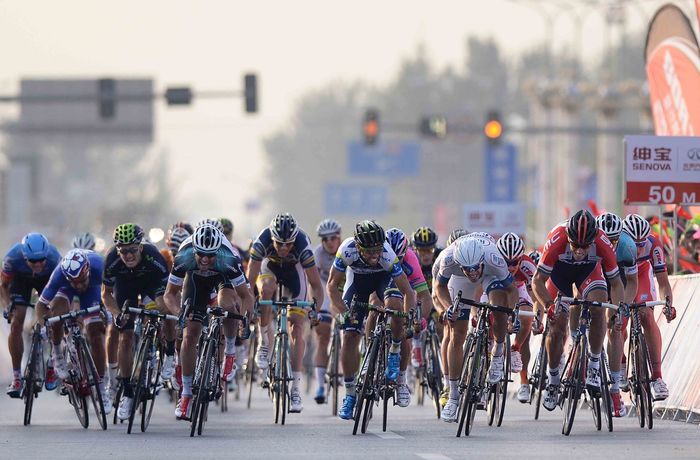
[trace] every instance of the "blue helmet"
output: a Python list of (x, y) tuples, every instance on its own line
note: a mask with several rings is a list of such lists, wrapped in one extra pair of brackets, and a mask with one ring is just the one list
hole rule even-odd
[(90, 264), (86, 250), (80, 249), (72, 249), (63, 258), (60, 265), (62, 273), (67, 279), (72, 280), (79, 278), (88, 272), (90, 268)]
[(407, 237), (403, 231), (397, 228), (390, 228), (386, 233), (386, 238), (389, 242), (392, 248), (396, 254), (400, 259), (404, 256), (407, 250), (409, 243)]
[(25, 258), (31, 260), (35, 260), (44, 259), (48, 256), (50, 245), (46, 237), (40, 233), (30, 233), (25, 235), (21, 242), (21, 250)]

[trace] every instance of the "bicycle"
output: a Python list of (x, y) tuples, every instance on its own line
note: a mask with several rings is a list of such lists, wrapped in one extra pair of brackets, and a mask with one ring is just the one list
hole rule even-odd
[(244, 372), (247, 391), (247, 401), (246, 405), (247, 409), (251, 409), (252, 393), (258, 377), (258, 370), (255, 360), (255, 355), (257, 351), (258, 344), (257, 343), (258, 328), (257, 324), (250, 324), (249, 328), (250, 332), (250, 336), (248, 340), (248, 355), (244, 365)]
[[(391, 336), (389, 328), (389, 318), (412, 318), (413, 311), (409, 314), (362, 302), (352, 299), (349, 310), (353, 313), (357, 307), (365, 308), (369, 311), (375, 311), (378, 315), (374, 329), (370, 338), (367, 350), (363, 356), (360, 369), (361, 369), (356, 385), (358, 398), (354, 416), (353, 435), (356, 435), (361, 420), (361, 433), (365, 434), (369, 421), (372, 416), (372, 408), (375, 403), (383, 402), (382, 430), (386, 432), (388, 412), (388, 402), (391, 397), (395, 405), (397, 398), (396, 394), (397, 390), (395, 382), (388, 381), (385, 376), (385, 370), (391, 343)], [(407, 329), (406, 339), (412, 336), (412, 329)]]
[(489, 350), (489, 332), (491, 320), (491, 313), (495, 312), (508, 314), (512, 318), (515, 332), (519, 329), (519, 316), (534, 316), (534, 312), (527, 312), (500, 306), (493, 305), (487, 302), (478, 302), (468, 299), (462, 299), (460, 290), (450, 308), (454, 311), (459, 308), (460, 304), (469, 305), (478, 309), (477, 325), (469, 336), (465, 345), (465, 356), (460, 376), (459, 385), (460, 398), (458, 412), (459, 423), (456, 436), (460, 438), (462, 431), (467, 436), (472, 432), (475, 413), (481, 404), (484, 391), (488, 391), (486, 403), (489, 425), (492, 425), (497, 416), (497, 426), (501, 426), (503, 418), (507, 396), (507, 385), (510, 380), (510, 356), (509, 337), (507, 333), (504, 345), (504, 363), (503, 376), (497, 383), (487, 384), (487, 376), (491, 361)]
[(339, 389), (343, 385), (341, 377), (340, 366), (341, 332), (342, 315), (333, 319), (333, 327), (331, 333), (330, 342), (329, 361), (325, 376), (327, 401), (332, 401), (332, 415), (337, 416), (338, 411)]
[(257, 305), (269, 305), (275, 307), (278, 313), (277, 326), (267, 379), (264, 385), (268, 390), (274, 406), (274, 418), (275, 424), (285, 424), (286, 418), (290, 403), (289, 384), (292, 380), (292, 375), (290, 355), (290, 347), (288, 327), (288, 308), (293, 307), (306, 309), (310, 308), (312, 317), (315, 313), (316, 302), (298, 301), (281, 300), (259, 300)]
[(653, 405), (651, 390), (651, 362), (645, 337), (639, 317), (639, 309), (659, 305), (665, 305), (664, 312), (668, 307), (668, 301), (648, 301), (628, 305), (631, 319), (630, 332), (628, 348), (629, 365), (628, 366), (630, 389), (633, 403), (636, 409), (637, 416), (641, 429), (646, 425), (649, 430), (653, 428)]
[(45, 366), (42, 327), (37, 323), (33, 328), (29, 355), (22, 378), (23, 384), (22, 398), (25, 404), (24, 417), (24, 426), (30, 425), (34, 400), (38, 397), (38, 393), (42, 391), (46, 370)]
[[(535, 414), (534, 419), (538, 421), (541, 406), (542, 394), (546, 386), (547, 378), (548, 355), (546, 347), (546, 341), (550, 331), (550, 321), (548, 317), (545, 321), (544, 329), (541, 335), (541, 340), (540, 347), (533, 364), (532, 371), (529, 378), (529, 382), (531, 389), (529, 402), (531, 405), (534, 399), (535, 402)], [(532, 330), (538, 330), (541, 326), (539, 318), (535, 315), (535, 324)]]
[[(586, 386), (586, 374), (588, 362), (588, 329), (591, 321), (590, 306), (607, 308), (617, 312), (619, 307), (611, 303), (577, 299), (562, 296), (558, 294), (556, 302), (558, 311), (561, 307), (561, 302), (567, 302), (570, 306), (581, 305), (581, 310), (578, 328), (572, 332), (572, 346), (568, 354), (562, 375), (559, 392), (559, 404), (564, 410), (562, 433), (567, 436), (570, 434), (575, 416), (578, 403)], [(612, 432), (612, 400), (610, 396), (608, 384), (609, 380), (604, 348), (601, 353), (601, 387), (595, 390), (587, 389), (595, 425), (597, 430), (601, 430), (601, 414), (606, 416), (608, 430)], [(602, 413), (601, 406), (605, 409)]]
[(417, 386), (418, 404), (423, 405), (426, 394), (430, 394), (430, 397), (435, 407), (437, 418), (440, 419), (441, 407), (439, 400), (441, 392), (443, 391), (442, 367), (442, 360), (440, 352), (440, 342), (438, 338), (436, 326), (436, 319), (431, 315), (428, 320), (426, 329), (421, 336), (423, 355), (423, 362), (418, 368), (416, 382)]
[(80, 325), (74, 319), (103, 310), (99, 305), (82, 310), (72, 311), (65, 314), (48, 318), (45, 323), (51, 325), (62, 320), (68, 338), (64, 337), (65, 344), (64, 351), (68, 368), (69, 377), (62, 382), (69, 397), (69, 401), (74, 408), (79, 421), (84, 428), (88, 428), (89, 420), (87, 398), (90, 398), (98, 421), (103, 430), (107, 430), (107, 424), (100, 386), (100, 379), (86, 341), (82, 334)]
[(140, 408), (141, 418), (141, 432), (145, 432), (149, 424), (157, 394), (162, 386), (161, 373), (163, 361), (162, 357), (164, 352), (160, 335), (162, 320), (171, 320), (178, 321), (178, 316), (160, 313), (156, 310), (147, 310), (140, 308), (136, 308), (125, 305), (124, 313), (136, 313), (145, 323), (142, 332), (137, 354), (133, 364), (130, 380), (133, 390), (133, 402), (128, 421), (127, 433), (130, 435), (137, 408)]
[(234, 319), (243, 321), (243, 328), (247, 327), (247, 318), (242, 315), (223, 310), (220, 306), (206, 309), (209, 319), (207, 329), (202, 331), (198, 346), (198, 354), (192, 386), (193, 391), (190, 438), (194, 436), (195, 430), (198, 435), (202, 434), (204, 425), (207, 419), (208, 404), (220, 398), (224, 387), (221, 371), (222, 364), (220, 351), (224, 318)]

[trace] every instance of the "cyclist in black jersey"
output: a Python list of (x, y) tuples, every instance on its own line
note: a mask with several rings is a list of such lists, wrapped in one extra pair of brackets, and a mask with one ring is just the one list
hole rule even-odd
[[(126, 301), (132, 308), (142, 304), (147, 309), (155, 308), (164, 313), (174, 313), (167, 309), (163, 297), (168, 276), (166, 261), (155, 246), (143, 241), (144, 232), (137, 224), (127, 223), (117, 226), (114, 233), (114, 246), (107, 252), (103, 273), (103, 283), (101, 295), (103, 303), (112, 313), (116, 327), (119, 331), (119, 345), (118, 360), (119, 376), (123, 386), (123, 396), (116, 415), (122, 420), (128, 419), (133, 405), (133, 390), (130, 379), (133, 362), (134, 338), (134, 316), (121, 314), (121, 309)], [(163, 380), (169, 380), (173, 375), (176, 332), (176, 325), (174, 321), (165, 321), (164, 332), (166, 340), (166, 355), (163, 366), (162, 374)], [(110, 378), (110, 394), (116, 392), (116, 382)], [(109, 363), (111, 372), (114, 363)]]
[[(217, 304), (225, 310), (237, 313), (248, 314), (252, 311), (254, 299), (242, 270), (241, 261), (222, 232), (209, 223), (197, 227), (193, 235), (183, 243), (175, 258), (174, 265), (168, 281), (164, 298), (166, 304), (172, 310), (179, 310), (178, 300), (182, 291), (182, 305), (189, 305), (180, 352), (180, 358), (182, 369), (182, 394), (177, 406), (175, 414), (178, 419), (187, 419), (189, 405), (192, 395), (192, 384), (197, 352), (196, 347), (207, 315), (206, 310), (210, 303), (212, 292), (217, 291)], [(237, 321), (225, 318), (223, 327), (225, 339), (225, 357), (223, 378), (227, 380), (232, 373), (235, 359), (235, 345)], [(237, 298), (241, 298), (242, 306), (238, 305)]]

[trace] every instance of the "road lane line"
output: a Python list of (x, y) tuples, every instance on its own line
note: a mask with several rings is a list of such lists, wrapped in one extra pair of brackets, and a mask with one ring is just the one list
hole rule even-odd
[(398, 434), (391, 431), (381, 432), (370, 431), (371, 434), (373, 434), (382, 439), (405, 439), (404, 437)]
[(416, 455), (421, 458), (425, 460), (452, 460), (451, 458), (442, 454), (436, 453), (417, 453)]

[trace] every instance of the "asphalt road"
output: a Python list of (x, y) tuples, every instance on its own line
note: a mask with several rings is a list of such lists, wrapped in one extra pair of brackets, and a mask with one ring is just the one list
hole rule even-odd
[(218, 407), (212, 407), (203, 437), (189, 438), (189, 423), (174, 420), (174, 406), (164, 394), (158, 399), (148, 432), (126, 435), (126, 425), (110, 425), (105, 433), (93, 424), (86, 430), (80, 426), (67, 398), (44, 392), (36, 402), (32, 426), (22, 426), (23, 402), (1, 395), (0, 400), (0, 459), (125, 458), (133, 459), (220, 458), (341, 459), (345, 458), (422, 459), (429, 460), (474, 458), (559, 458), (563, 459), (613, 457), (635, 459), (700, 458), (700, 431), (697, 426), (676, 422), (655, 420), (654, 430), (640, 429), (635, 418), (615, 419), (614, 433), (595, 431), (589, 410), (579, 411), (571, 437), (561, 435), (562, 412), (542, 412), (541, 420), (533, 421), (533, 407), (509, 399), (503, 424), (500, 428), (486, 426), (486, 412), (478, 412), (473, 433), (469, 437), (455, 438), (456, 426), (436, 420), (432, 406), (421, 407), (413, 404), (407, 408), (392, 407), (389, 416), (389, 431), (382, 434), (380, 419), (371, 421), (369, 434), (352, 436), (352, 423), (331, 416), (329, 405), (317, 405), (309, 394), (304, 397), (304, 413), (288, 415), (286, 426), (275, 426), (272, 420), (272, 406), (261, 388), (256, 392), (252, 409), (247, 410), (243, 401), (231, 401), (228, 413), (221, 413)]

